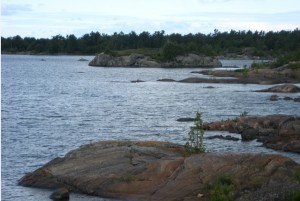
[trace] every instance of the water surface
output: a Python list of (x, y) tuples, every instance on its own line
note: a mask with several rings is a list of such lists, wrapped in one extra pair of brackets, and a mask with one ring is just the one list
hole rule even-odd
[[(111, 68), (89, 67), (87, 62), (76, 61), (82, 56), (30, 56), (2, 55), (1, 114), (2, 132), (2, 199), (11, 201), (20, 200), (48, 200), (51, 191), (17, 186), (17, 181), (26, 173), (36, 169), (55, 157), (62, 156), (81, 145), (102, 140), (154, 140), (169, 141), (184, 144), (190, 127), (193, 123), (180, 123), (175, 120), (182, 117), (193, 117), (196, 111), (202, 112), (204, 121), (213, 121), (236, 117), (245, 111), (252, 115), (287, 114), (292, 115), (300, 115), (299, 103), (281, 100), (277, 101), (269, 101), (270, 93), (258, 93), (252, 91), (269, 87), (269, 85), (217, 84), (194, 84), (170, 82), (157, 82), (158, 79), (169, 78), (178, 80), (190, 77), (206, 77), (200, 74), (193, 74), (189, 72), (202, 69), (188, 68), (180, 69), (144, 68)], [(300, 163), (300, 157), (296, 154), (278, 152), (264, 148), (257, 142), (239, 142), (220, 140), (211, 140), (205, 139), (206, 150), (220, 152), (251, 152), (284, 154)], [(71, 200), (106, 200), (101, 198), (85, 196), (78, 194), (71, 194)], [(224, 61), (228, 65), (249, 65), (248, 60), (243, 64), (240, 60), (238, 64), (233, 61)], [(229, 134), (220, 132), (207, 132), (206, 135)], [(130, 83), (137, 79), (145, 81), (138, 83)], [(287, 94), (297, 98), (298, 94)], [(282, 98), (286, 94), (277, 94)], [(90, 60), (93, 57), (84, 57)]]

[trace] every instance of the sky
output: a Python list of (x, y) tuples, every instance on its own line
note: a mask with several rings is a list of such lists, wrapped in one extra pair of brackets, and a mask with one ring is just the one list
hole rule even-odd
[(8, 37), (19, 35), (22, 37), (51, 38), (56, 35), (60, 35), (64, 36), (72, 34), (78, 37), (84, 36), (84, 34), (97, 31), (101, 33), (110, 34), (122, 32), (127, 33), (134, 31), (138, 33), (145, 31), (151, 32), (164, 30), (166, 34), (177, 33), (183, 34), (194, 33), (201, 33), (206, 34), (213, 33), (216, 28), (221, 32), (233, 30), (270, 31), (290, 30), (291, 31), (300, 28), (300, 0), (1, 0), (1, 36)]

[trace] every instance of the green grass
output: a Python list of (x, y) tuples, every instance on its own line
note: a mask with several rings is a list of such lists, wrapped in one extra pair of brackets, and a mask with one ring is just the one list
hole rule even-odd
[(287, 67), (287, 68), (295, 70), (300, 69), (300, 63), (296, 62), (298, 63), (294, 62), (296, 63), (291, 62), (293, 63), (289, 63)]
[(217, 181), (213, 188), (212, 193), (211, 192), (212, 198), (211, 196), (212, 201), (232, 201), (232, 199), (230, 196), (230, 191), (231, 193), (234, 189), (234, 186), (232, 181), (230, 177), (226, 176), (221, 176)]
[(232, 201), (233, 199), (231, 196), (231, 192), (236, 191), (235, 186), (230, 176), (224, 175), (223, 175), (219, 177), (214, 181), (209, 181), (209, 182), (204, 184), (203, 188), (201, 188), (201, 192), (202, 192), (205, 194), (210, 195), (210, 200), (213, 201)]
[[(291, 193), (288, 197), (288, 201), (299, 201), (300, 199), (300, 191), (295, 192)], [(300, 172), (296, 172), (295, 175), (296, 180), (300, 183)]]

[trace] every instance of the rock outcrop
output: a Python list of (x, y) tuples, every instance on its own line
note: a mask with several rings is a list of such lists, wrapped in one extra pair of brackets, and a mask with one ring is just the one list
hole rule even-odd
[[(265, 68), (261, 69), (245, 69), (247, 70), (239, 69), (234, 71), (222, 70), (193, 71), (192, 73), (208, 75), (218, 77), (218, 79), (204, 78), (194, 79), (194, 83), (227, 83), (240, 84), (238, 83), (245, 84), (269, 84), (292, 83), (300, 83), (300, 69), (290, 69), (286, 67), (288, 66), (283, 66), (283, 67), (272, 69)], [(189, 80), (187, 81), (193, 82), (193, 80)]]
[(110, 67), (160, 67), (160, 64), (156, 62), (149, 57), (141, 54), (132, 54), (128, 56), (114, 56), (102, 53), (97, 55), (96, 55), (94, 59), (89, 63), (89, 66), (93, 66)]
[(231, 192), (227, 195), (233, 200), (267, 200), (285, 200), (290, 193), (300, 190), (300, 185), (294, 176), (295, 172), (300, 171), (300, 166), (290, 159), (277, 155), (247, 154), (235, 154), (207, 153), (188, 156), (184, 156), (184, 147), (180, 145), (166, 142), (141, 142), (119, 141), (103, 141), (83, 146), (76, 150), (69, 152), (64, 158), (56, 158), (37, 170), (24, 176), (19, 182), (20, 185), (33, 187), (52, 188), (64, 187), (70, 190), (92, 195), (142, 201), (147, 200), (159, 201), (184, 200), (204, 200), (211, 200), (212, 196), (218, 196), (220, 184), (230, 186)]
[(265, 92), (282, 93), (299, 93), (300, 91), (300, 87), (299, 87), (295, 85), (289, 84), (285, 84), (281, 85), (278, 85), (267, 89), (261, 90), (256, 91), (259, 92)]
[(237, 118), (236, 119), (207, 123), (204, 126), (206, 130), (224, 130), (235, 133), (240, 133), (242, 137), (242, 140), (251, 140), (256, 139), (262, 142), (264, 146), (277, 150), (287, 151), (291, 152), (300, 153), (300, 117), (297, 117), (285, 115), (268, 115), (270, 116), (257, 117), (253, 117), (249, 116)]
[(201, 56), (194, 54), (189, 54), (186, 56), (177, 56), (174, 61), (168, 62), (159, 62), (155, 60), (148, 56), (141, 54), (133, 54), (126, 56), (114, 56), (102, 53), (97, 55), (96, 55), (94, 59), (89, 63), (90, 66), (111, 67), (218, 67), (222, 66), (221, 62), (216, 59), (211, 57)]
[(58, 189), (51, 194), (49, 198), (56, 201), (64, 201), (69, 200), (69, 190), (65, 188), (60, 188)]
[(162, 63), (161, 65), (164, 67), (222, 67), (222, 63), (217, 59), (212, 57), (202, 56), (189, 53), (191, 54), (189, 54), (185, 56), (177, 56), (174, 61), (170, 62)]

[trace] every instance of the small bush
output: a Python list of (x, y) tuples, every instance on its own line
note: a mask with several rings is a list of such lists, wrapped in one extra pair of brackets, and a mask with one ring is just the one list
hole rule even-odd
[(244, 78), (248, 78), (249, 76), (249, 69), (245, 67), (244, 67), (242, 71), (242, 74)]
[(163, 46), (162, 50), (162, 54), (165, 59), (169, 61), (174, 60), (176, 56), (181, 55), (185, 55), (185, 50), (183, 46), (179, 44), (172, 42), (168, 42)]
[(271, 64), (260, 62), (262, 63), (252, 63), (251, 65), (251, 69), (253, 69), (255, 73), (258, 73), (258, 69), (269, 68), (269, 65)]
[(293, 62), (295, 63), (292, 62), (288, 64), (287, 68), (295, 70), (300, 69), (300, 63), (298, 62)]
[(234, 186), (230, 178), (228, 177), (222, 176), (224, 177), (220, 177), (217, 182), (213, 189), (212, 194), (212, 201), (232, 201), (231, 197), (230, 196), (230, 192), (234, 190)]
[(240, 117), (244, 117), (248, 115), (248, 113), (249, 112), (245, 111), (241, 113), (240, 116)]
[(106, 54), (112, 56), (118, 56), (118, 53), (114, 51), (112, 51), (112, 50), (107, 48), (104, 52)]
[[(299, 201), (300, 199), (300, 191), (296, 191), (298, 192), (291, 193), (288, 197), (288, 201)], [(296, 180), (300, 183), (300, 172), (296, 172), (295, 175)]]

